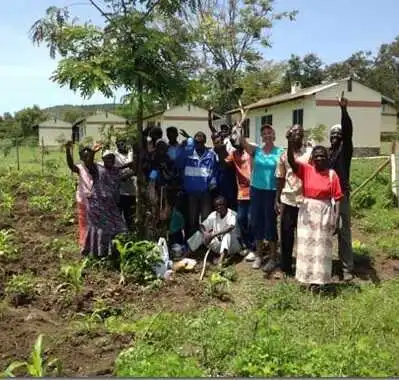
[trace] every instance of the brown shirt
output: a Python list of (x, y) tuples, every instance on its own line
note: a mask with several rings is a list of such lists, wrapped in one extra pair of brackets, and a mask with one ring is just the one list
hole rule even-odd
[[(276, 178), (285, 178), (285, 185), (282, 191), (281, 196), (281, 203), (294, 207), (298, 207), (303, 200), (303, 188), (302, 181), (296, 176), (288, 162), (287, 153), (285, 150), (280, 157), (280, 159), (276, 169)], [(303, 163), (307, 163), (310, 158), (310, 151), (304, 147), (298, 152), (294, 153), (295, 159)]]

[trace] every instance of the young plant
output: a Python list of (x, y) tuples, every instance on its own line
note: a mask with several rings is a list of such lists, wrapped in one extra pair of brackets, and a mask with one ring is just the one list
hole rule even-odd
[(34, 298), (35, 292), (35, 280), (33, 276), (29, 274), (22, 274), (18, 275), (13, 275), (11, 279), (8, 282), (5, 288), (5, 293), (6, 297), (13, 305), (17, 306), (25, 304), (30, 302)]
[(61, 273), (66, 281), (61, 287), (68, 286), (72, 287), (77, 294), (82, 290), (83, 284), (83, 272), (87, 265), (89, 260), (86, 258), (81, 262), (66, 264), (61, 265)]
[(2, 212), (8, 216), (11, 216), (11, 213), (13, 208), (15, 204), (15, 197), (11, 194), (4, 192), (0, 192), (0, 208), (1, 212)]
[(11, 260), (16, 259), (18, 256), (18, 251), (16, 247), (15, 249), (13, 238), (14, 230), (10, 229), (3, 229), (1, 230), (0, 231), (0, 257), (4, 257)]
[(29, 201), (29, 204), (32, 209), (33, 210), (43, 212), (52, 212), (56, 211), (56, 208), (52, 199), (48, 196), (42, 195), (38, 195), (40, 196), (32, 196)]
[(22, 362), (16, 361), (10, 364), (4, 372), (3, 375), (5, 377), (15, 377), (14, 371), (21, 368), (25, 368), (25, 372), (27, 376), (34, 377), (44, 377), (49, 375), (49, 368), (55, 368), (55, 372), (51, 371), (50, 375), (54, 374), (57, 376), (62, 376), (62, 367), (59, 359), (54, 359), (46, 363), (46, 362), (43, 358), (43, 336), (44, 335), (40, 334), (37, 339), (31, 351), (30, 360), (26, 362)]
[(223, 276), (218, 272), (213, 272), (207, 283), (205, 290), (207, 295), (209, 296), (218, 298), (223, 299), (227, 297), (229, 293), (230, 287), (230, 280)]
[(156, 279), (155, 266), (161, 262), (160, 251), (158, 247), (155, 243), (147, 241), (142, 241), (136, 242), (130, 241), (126, 241), (122, 238), (118, 238), (113, 241), (120, 256), (120, 284), (125, 284), (128, 279), (138, 283), (143, 284), (150, 282)]

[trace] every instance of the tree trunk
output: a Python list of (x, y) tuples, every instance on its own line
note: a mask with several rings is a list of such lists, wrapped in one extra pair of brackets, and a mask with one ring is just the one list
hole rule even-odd
[(137, 230), (138, 238), (141, 239), (143, 238), (145, 231), (145, 203), (143, 198), (144, 188), (143, 161), (143, 151), (144, 147), (143, 142), (143, 120), (144, 114), (143, 91), (143, 83), (140, 77), (137, 84), (138, 99), (137, 122), (138, 135), (139, 147), (138, 157), (137, 178), (137, 205), (136, 210)]

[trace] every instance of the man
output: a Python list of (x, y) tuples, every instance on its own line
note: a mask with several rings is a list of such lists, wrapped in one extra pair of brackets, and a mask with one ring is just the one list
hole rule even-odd
[[(121, 182), (120, 191), (119, 207), (122, 215), (125, 221), (127, 228), (131, 231), (133, 230), (134, 220), (134, 214), (133, 209), (136, 202), (136, 193), (137, 179), (134, 175), (130, 177), (126, 178)], [(115, 161), (115, 166), (119, 168), (133, 162), (133, 151), (128, 149), (128, 145), (126, 139), (121, 139), (117, 139), (116, 144), (117, 149), (114, 153)], [(125, 169), (126, 172), (131, 169)]]
[(235, 212), (227, 207), (226, 200), (221, 195), (215, 199), (214, 204), (215, 211), (214, 211), (202, 222), (198, 231), (188, 240), (188, 244), (192, 252), (196, 251), (203, 243), (206, 246), (214, 253), (219, 254), (218, 262), (221, 266), (225, 257), (239, 253), (241, 249), (241, 246), (239, 242), (239, 230), (237, 227), (237, 216)]
[[(292, 265), (295, 235), (297, 224), (299, 207), (303, 199), (302, 192), (302, 181), (296, 176), (288, 162), (287, 152), (284, 152), (280, 157), (279, 163), (276, 170), (277, 183), (276, 212), (281, 215), (280, 224), (281, 253), (280, 266), (283, 273), (287, 276), (294, 276)], [(295, 159), (301, 162), (308, 162), (312, 153), (303, 145), (304, 133), (303, 127), (299, 125), (293, 125), (287, 133), (287, 138), (291, 137), (293, 146)], [(272, 266), (278, 266), (275, 261)]]
[(217, 157), (214, 151), (206, 147), (206, 135), (202, 132), (197, 132), (193, 139), (187, 139), (189, 140), (176, 161), (176, 166), (182, 170), (183, 182), (183, 187), (188, 199), (188, 236), (190, 236), (198, 229), (199, 221), (199, 216), (203, 220), (208, 216), (211, 211), (212, 205), (212, 200), (211, 191), (216, 188), (216, 177), (218, 166)]
[(350, 187), (350, 170), (353, 153), (353, 128), (352, 121), (347, 110), (348, 100), (342, 96), (339, 100), (339, 105), (341, 109), (341, 124), (332, 126), (330, 132), (330, 140), (331, 146), (329, 150), (329, 158), (330, 168), (335, 170), (339, 177), (341, 186), (344, 196), (340, 203), (340, 228), (338, 232), (338, 252), (342, 265), (343, 277), (344, 281), (351, 281), (353, 277), (354, 261), (352, 247), (351, 224)]

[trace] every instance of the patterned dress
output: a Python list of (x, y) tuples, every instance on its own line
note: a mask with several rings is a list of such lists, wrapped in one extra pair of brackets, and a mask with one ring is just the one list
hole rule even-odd
[(126, 227), (118, 207), (118, 202), (120, 182), (118, 170), (106, 170), (103, 166), (96, 164), (98, 174), (97, 179), (94, 180), (91, 194), (87, 199), (87, 227), (85, 243), (82, 249), (82, 254), (85, 255), (91, 254), (95, 256), (101, 257), (112, 254), (112, 241), (115, 236), (122, 232), (126, 232)]
[(334, 203), (341, 200), (343, 195), (341, 189), (338, 176), (333, 170), (327, 170), (319, 173), (312, 165), (303, 163), (296, 161), (299, 167), (298, 176), (302, 179), (303, 183), (304, 200), (299, 209), (297, 232), (297, 247), (296, 278), (300, 283), (322, 285), (331, 282), (332, 268), (333, 234), (335, 229), (337, 218)]

